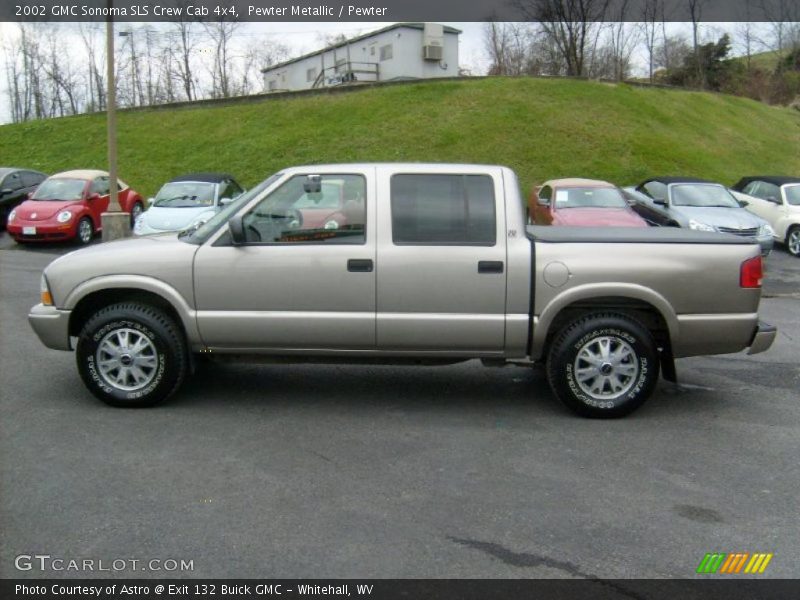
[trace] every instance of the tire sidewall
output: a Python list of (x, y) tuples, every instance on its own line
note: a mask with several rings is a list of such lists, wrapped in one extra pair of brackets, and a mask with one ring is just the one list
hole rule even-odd
[(785, 246), (787, 253), (794, 257), (800, 257), (800, 254), (796, 254), (791, 251), (790, 242), (791, 237), (793, 233), (800, 232), (800, 226), (795, 225), (791, 227), (788, 231), (786, 235)]
[[(548, 363), (548, 375), (552, 386), (556, 394), (568, 407), (585, 416), (605, 418), (612, 418), (627, 415), (641, 405), (651, 394), (658, 380), (659, 368), (658, 354), (649, 332), (642, 326), (635, 322), (626, 318), (617, 316), (597, 316), (578, 322), (577, 326), (569, 327), (552, 348)], [(585, 393), (578, 384), (574, 370), (575, 360), (580, 350), (587, 344), (600, 337), (614, 337), (624, 341), (633, 349), (638, 369), (633, 386), (621, 395), (611, 399), (596, 399)]]
[[(75, 238), (76, 242), (80, 245), (87, 245), (91, 242), (94, 235), (94, 226), (92, 222), (91, 218), (84, 216), (78, 222), (76, 229)], [(88, 222), (92, 232), (88, 240), (84, 241), (81, 237), (81, 226), (83, 222)]]
[[(88, 321), (80, 335), (76, 351), (76, 358), (80, 374), (85, 384), (94, 395), (103, 401), (114, 406), (140, 407), (153, 405), (163, 400), (173, 392), (182, 380), (186, 362), (181, 354), (183, 350), (173, 334), (158, 315), (149, 313), (148, 309), (134, 306), (129, 308), (114, 307), (101, 311)], [(110, 385), (104, 380), (98, 370), (96, 353), (99, 345), (105, 336), (114, 331), (123, 328), (130, 328), (144, 335), (151, 341), (157, 352), (157, 367), (155, 377), (144, 388), (137, 390), (123, 390)]]

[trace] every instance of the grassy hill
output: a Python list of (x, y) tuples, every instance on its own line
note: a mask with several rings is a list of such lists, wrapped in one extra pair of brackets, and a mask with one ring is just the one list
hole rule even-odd
[[(196, 170), (229, 170), (248, 188), (283, 166), (323, 162), (368, 161), (439, 161), (507, 164), (518, 172), (525, 192), (535, 183), (554, 177), (586, 176), (628, 185), (654, 174), (686, 174), (732, 183), (743, 175), (758, 173), (800, 174), (800, 113), (741, 98), (721, 95), (559, 79), (484, 79), (430, 82), (365, 89), (343, 94), (325, 94), (222, 106), (123, 112), (118, 115), (119, 175), (148, 197), (169, 177)], [(30, 166), (49, 173), (77, 167), (105, 168), (105, 116), (92, 115), (0, 126), (0, 165)]]

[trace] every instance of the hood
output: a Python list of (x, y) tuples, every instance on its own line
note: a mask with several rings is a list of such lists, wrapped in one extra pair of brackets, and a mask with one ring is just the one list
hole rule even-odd
[(17, 217), (23, 219), (31, 221), (41, 221), (49, 219), (57, 215), (57, 213), (71, 206), (81, 205), (81, 201), (31, 200), (27, 200), (16, 208)]
[(553, 225), (576, 226), (629, 227), (648, 227), (647, 223), (637, 214), (626, 208), (583, 207), (555, 210)]
[(743, 208), (713, 207), (699, 207), (671, 206), (672, 211), (683, 218), (684, 225), (688, 226), (688, 220), (694, 220), (717, 228), (721, 227), (734, 230), (758, 228), (767, 222)]
[(185, 229), (193, 223), (196, 219), (202, 215), (207, 214), (209, 218), (215, 214), (215, 210), (211, 207), (204, 206), (200, 207), (171, 208), (167, 207), (159, 207), (153, 206), (143, 213), (142, 218), (146, 225), (154, 229), (165, 231), (177, 231)]

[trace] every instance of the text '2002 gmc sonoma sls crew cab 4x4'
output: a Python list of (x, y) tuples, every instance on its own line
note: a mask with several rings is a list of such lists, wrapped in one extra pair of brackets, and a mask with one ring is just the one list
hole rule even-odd
[[(351, 362), (395, 364), (445, 364), (480, 358), (488, 365), (545, 363), (549, 382), (558, 399), (582, 415), (597, 417), (623, 416), (642, 404), (655, 388), (660, 370), (670, 381), (675, 379), (673, 357), (766, 350), (775, 339), (776, 329), (758, 321), (762, 267), (759, 246), (737, 236), (673, 229), (528, 227), (515, 172), (500, 166), (428, 164), (346, 164), (289, 168), (273, 175), (196, 229), (119, 241), (80, 250), (55, 260), (44, 272), (41, 285), (42, 303), (32, 308), (29, 319), (38, 336), (50, 348), (76, 351), (79, 373), (94, 395), (115, 406), (149, 406), (170, 396), (194, 368), (197, 353), (272, 362)], [(343, 199), (336, 220), (323, 223), (315, 217), (325, 186), (336, 188)]]

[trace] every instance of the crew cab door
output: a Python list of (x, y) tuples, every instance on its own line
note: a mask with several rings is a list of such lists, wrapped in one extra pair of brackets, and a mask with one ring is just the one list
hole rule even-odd
[[(198, 328), (204, 344), (212, 349), (231, 350), (298, 351), (375, 350), (375, 258), (374, 169), (337, 173), (308, 174), (295, 172), (275, 188), (240, 212), (246, 241), (243, 245), (233, 245), (228, 231), (204, 244), (195, 255), (194, 276)], [(324, 194), (306, 186), (309, 181), (319, 181), (321, 189), (344, 190), (346, 214), (335, 223), (311, 223), (307, 215), (333, 201)], [(335, 200), (338, 209), (340, 199), (338, 193)]]
[(425, 352), (449, 354), (492, 354), (502, 352), (504, 347), (506, 280), (505, 211), (502, 176), (498, 172), (469, 170), (465, 167), (425, 166), (411, 173), (392, 167), (378, 167), (378, 214), (377, 345), (379, 350), (393, 352)]

